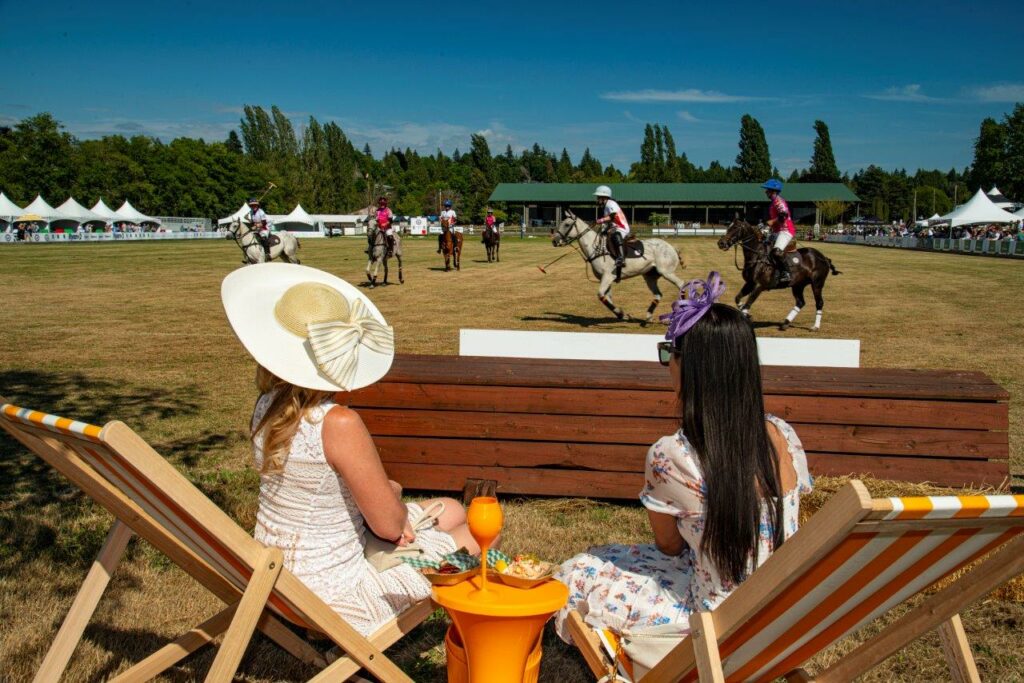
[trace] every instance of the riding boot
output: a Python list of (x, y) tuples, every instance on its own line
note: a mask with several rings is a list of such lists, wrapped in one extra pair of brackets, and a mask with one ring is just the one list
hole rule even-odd
[(615, 259), (615, 283), (621, 282), (621, 275), (624, 264), (624, 241), (622, 235), (617, 230), (613, 230), (611, 234), (611, 244), (613, 253), (612, 255)]
[(443, 249), (443, 243), (444, 233), (442, 232), (438, 237), (438, 245), (437, 254), (441, 254)]
[(778, 287), (788, 286), (791, 282), (791, 275), (788, 262), (783, 251), (779, 249), (773, 249), (772, 254), (775, 263), (777, 276), (776, 281)]
[(393, 256), (395, 244), (395, 239), (393, 235), (385, 235), (386, 241), (387, 246), (386, 246), (388, 258), (389, 257)]

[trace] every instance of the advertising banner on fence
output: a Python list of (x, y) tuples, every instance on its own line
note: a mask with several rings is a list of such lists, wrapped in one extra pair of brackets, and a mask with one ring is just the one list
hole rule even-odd
[[(26, 241), (37, 243), (50, 242), (62, 243), (75, 242), (153, 241), (158, 240), (207, 239), (225, 239), (225, 233), (219, 232), (176, 232), (154, 233), (120, 232), (116, 233), (35, 233), (28, 235)], [(17, 234), (13, 232), (0, 234), (0, 244), (12, 244), (17, 243)]]

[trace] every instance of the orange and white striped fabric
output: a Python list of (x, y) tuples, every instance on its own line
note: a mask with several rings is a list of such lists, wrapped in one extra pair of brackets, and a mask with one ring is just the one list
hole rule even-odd
[[(778, 598), (750, 617), (718, 645), (727, 681), (770, 681), (799, 667), (819, 651), (864, 626), (898, 604), (1024, 532), (1024, 496), (1002, 495), (983, 496), (894, 498), (874, 500), (875, 508), (810, 569), (790, 582)], [(691, 669), (681, 680), (696, 681), (696, 669)]]
[(91, 441), (98, 441), (101, 430), (99, 427), (85, 423), (20, 407), (5, 403), (0, 408), (0, 412), (9, 419), (19, 421), (25, 424), (33, 425), (60, 434), (74, 434)]
[[(232, 544), (213, 528), (237, 527), (236, 523), (209, 500), (172, 466), (162, 458), (148, 458), (120, 452), (105, 440), (104, 428), (3, 403), (0, 418), (5, 418), (17, 428), (18, 423), (45, 430), (69, 447), (95, 472), (146, 512), (168, 533), (189, 549), (241, 592), (245, 590), (253, 571), (250, 563), (243, 559), (244, 551), (239, 544), (252, 545), (246, 550), (254, 554), (261, 546), (245, 532)], [(271, 595), (270, 605), (285, 617), (299, 624), (305, 623), (294, 607), (276, 595)], [(153, 478), (161, 474), (165, 482), (170, 477), (177, 491), (188, 491), (188, 495), (171, 497)], [(201, 501), (203, 510), (197, 509), (196, 501)]]

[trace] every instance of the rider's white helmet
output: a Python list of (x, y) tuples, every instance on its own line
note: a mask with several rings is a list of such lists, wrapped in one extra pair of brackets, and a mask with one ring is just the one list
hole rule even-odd
[(602, 185), (597, 187), (593, 194), (595, 197), (599, 197), (612, 198), (612, 192), (610, 187), (606, 185)]

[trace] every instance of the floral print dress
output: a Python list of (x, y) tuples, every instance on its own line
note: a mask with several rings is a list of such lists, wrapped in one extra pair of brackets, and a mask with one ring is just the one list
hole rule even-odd
[[(593, 548), (564, 562), (555, 576), (569, 587), (569, 602), (556, 616), (556, 629), (564, 641), (571, 642), (566, 620), (570, 610), (578, 610), (590, 626), (610, 629), (619, 633), (675, 623), (680, 623), (680, 633), (687, 633), (689, 616), (695, 611), (710, 611), (716, 608), (736, 586), (720, 575), (712, 560), (699, 552), (705, 520), (704, 502), (705, 484), (697, 459), (681, 429), (676, 434), (664, 437), (649, 449), (646, 460), (646, 483), (639, 499), (648, 510), (675, 516), (686, 547), (679, 556), (664, 556), (654, 544), (634, 545), (610, 545)], [(797, 478), (797, 485), (783, 497), (784, 539), (797, 531), (800, 496), (810, 492), (813, 486), (802, 445), (794, 430), (781, 418), (766, 414), (766, 420), (775, 426), (785, 439)], [(773, 552), (773, 539), (768, 506), (762, 510), (758, 549), (757, 567)]]

